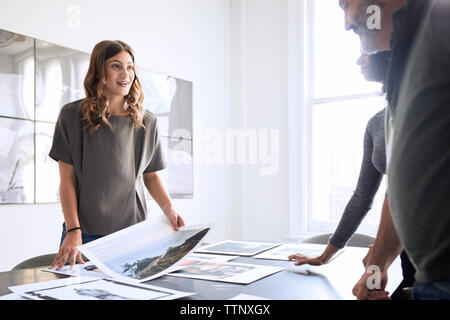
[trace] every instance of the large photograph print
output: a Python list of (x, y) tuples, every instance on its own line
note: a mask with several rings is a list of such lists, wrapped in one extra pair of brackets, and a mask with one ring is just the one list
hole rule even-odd
[(165, 215), (157, 218), (150, 219), (86, 244), (78, 247), (81, 252), (102, 271), (113, 278), (120, 278), (127, 281), (133, 281), (144, 282), (158, 277), (170, 271), (198, 246), (209, 231), (211, 226), (199, 225), (181, 227), (178, 231), (174, 231)]
[(248, 284), (265, 277), (283, 270), (283, 268), (270, 266), (245, 264), (229, 262), (220, 262), (196, 260), (192, 260), (187, 262), (184, 268), (169, 273), (168, 276), (180, 277), (225, 282), (244, 284)]

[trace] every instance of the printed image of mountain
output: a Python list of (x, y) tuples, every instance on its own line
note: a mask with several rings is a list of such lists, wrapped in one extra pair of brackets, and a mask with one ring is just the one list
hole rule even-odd
[[(127, 262), (121, 265), (121, 274), (139, 280), (141, 280), (157, 274), (173, 266), (190, 252), (204, 237), (208, 232), (210, 228), (205, 228), (199, 231), (195, 230), (190, 230), (189, 232), (195, 232), (194, 234), (178, 245), (172, 245), (165, 250), (162, 254), (154, 256), (137, 259), (132, 262)], [(176, 235), (180, 236), (184, 231), (177, 231)]]

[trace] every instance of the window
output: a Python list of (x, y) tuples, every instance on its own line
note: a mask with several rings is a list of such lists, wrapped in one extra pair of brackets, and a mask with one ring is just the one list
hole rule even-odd
[[(346, 205), (350, 199), (356, 186), (363, 155), (363, 139), (367, 122), (372, 116), (385, 107), (384, 97), (380, 96), (381, 84), (365, 81), (356, 62), (360, 55), (360, 40), (353, 32), (344, 30), (344, 14), (337, 1), (310, 1), (310, 35), (308, 43), (310, 56), (309, 62), (312, 67), (308, 77), (311, 84), (308, 90), (310, 112), (312, 123), (310, 133), (311, 151), (309, 155), (311, 174), (311, 182), (309, 200), (311, 205), (307, 215), (308, 231), (333, 232), (343, 213)], [(386, 186), (384, 178), (371, 209), (361, 225), (360, 232), (375, 234), (379, 220)]]

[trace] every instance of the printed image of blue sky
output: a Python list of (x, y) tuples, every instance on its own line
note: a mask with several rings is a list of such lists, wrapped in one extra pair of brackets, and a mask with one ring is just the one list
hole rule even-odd
[(125, 264), (133, 264), (135, 261), (159, 256), (165, 253), (169, 248), (183, 244), (187, 239), (204, 229), (197, 229), (173, 231), (171, 225), (159, 224), (154, 225), (148, 224), (143, 228), (139, 228), (120, 237), (114, 238), (88, 249), (100, 260), (109, 268), (119, 274), (127, 276), (122, 269)]

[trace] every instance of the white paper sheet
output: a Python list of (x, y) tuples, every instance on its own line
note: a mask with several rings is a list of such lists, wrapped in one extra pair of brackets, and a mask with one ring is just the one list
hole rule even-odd
[(118, 281), (111, 279), (101, 279), (90, 277), (72, 277), (63, 279), (49, 281), (9, 287), (14, 293), (24, 297), (36, 300), (51, 300), (55, 299), (60, 300), (171, 300), (192, 295), (196, 293), (183, 292), (155, 286), (140, 284), (132, 284)]
[(211, 228), (211, 225), (195, 225), (182, 227), (175, 232), (165, 216), (150, 219), (78, 247), (83, 254), (104, 273), (113, 278), (131, 282), (144, 282), (161, 276), (171, 271), (191, 253), (199, 245)]
[(222, 255), (212, 254), (204, 254), (196, 253), (192, 253), (187, 256), (187, 259), (199, 260), (206, 260), (214, 262), (227, 262), (234, 259), (238, 258), (239, 256)]
[[(313, 244), (308, 244), (302, 243), (300, 244), (285, 244), (275, 248), (262, 253), (254, 257), (258, 259), (264, 259), (279, 260), (288, 261), (288, 256), (294, 254), (299, 253), (307, 257), (317, 257), (321, 255), (324, 251), (327, 245)], [(345, 249), (342, 249), (334, 255), (329, 261), (329, 263), (338, 257)]]
[(0, 300), (29, 300), (15, 293), (11, 293), (9, 294), (8, 294), (0, 296)]
[(284, 268), (269, 266), (245, 264), (229, 262), (216, 262), (196, 260), (186, 266), (182, 269), (166, 274), (170, 276), (199, 279), (234, 283), (247, 284), (283, 270)]
[(90, 261), (89, 261), (84, 264), (75, 264), (71, 270), (69, 265), (63, 266), (61, 270), (51, 269), (49, 268), (45, 269), (41, 269), (41, 271), (54, 273), (57, 274), (61, 274), (71, 276), (85, 276), (101, 278), (108, 278), (109, 276), (100, 270)]
[(321, 255), (325, 249), (327, 245), (313, 244), (283, 244), (283, 245), (267, 251), (255, 256), (255, 258), (262, 259), (283, 260), (288, 261), (288, 256), (298, 253), (308, 257), (316, 257)]
[(272, 248), (280, 245), (276, 243), (251, 242), (241, 241), (226, 240), (221, 242), (220, 242), (198, 248), (195, 252), (198, 253), (213, 253), (231, 255), (248, 256), (252, 256), (259, 253)]
[(270, 300), (270, 299), (259, 296), (250, 295), (246, 294), (240, 294), (238, 295), (233, 297), (228, 300)]

